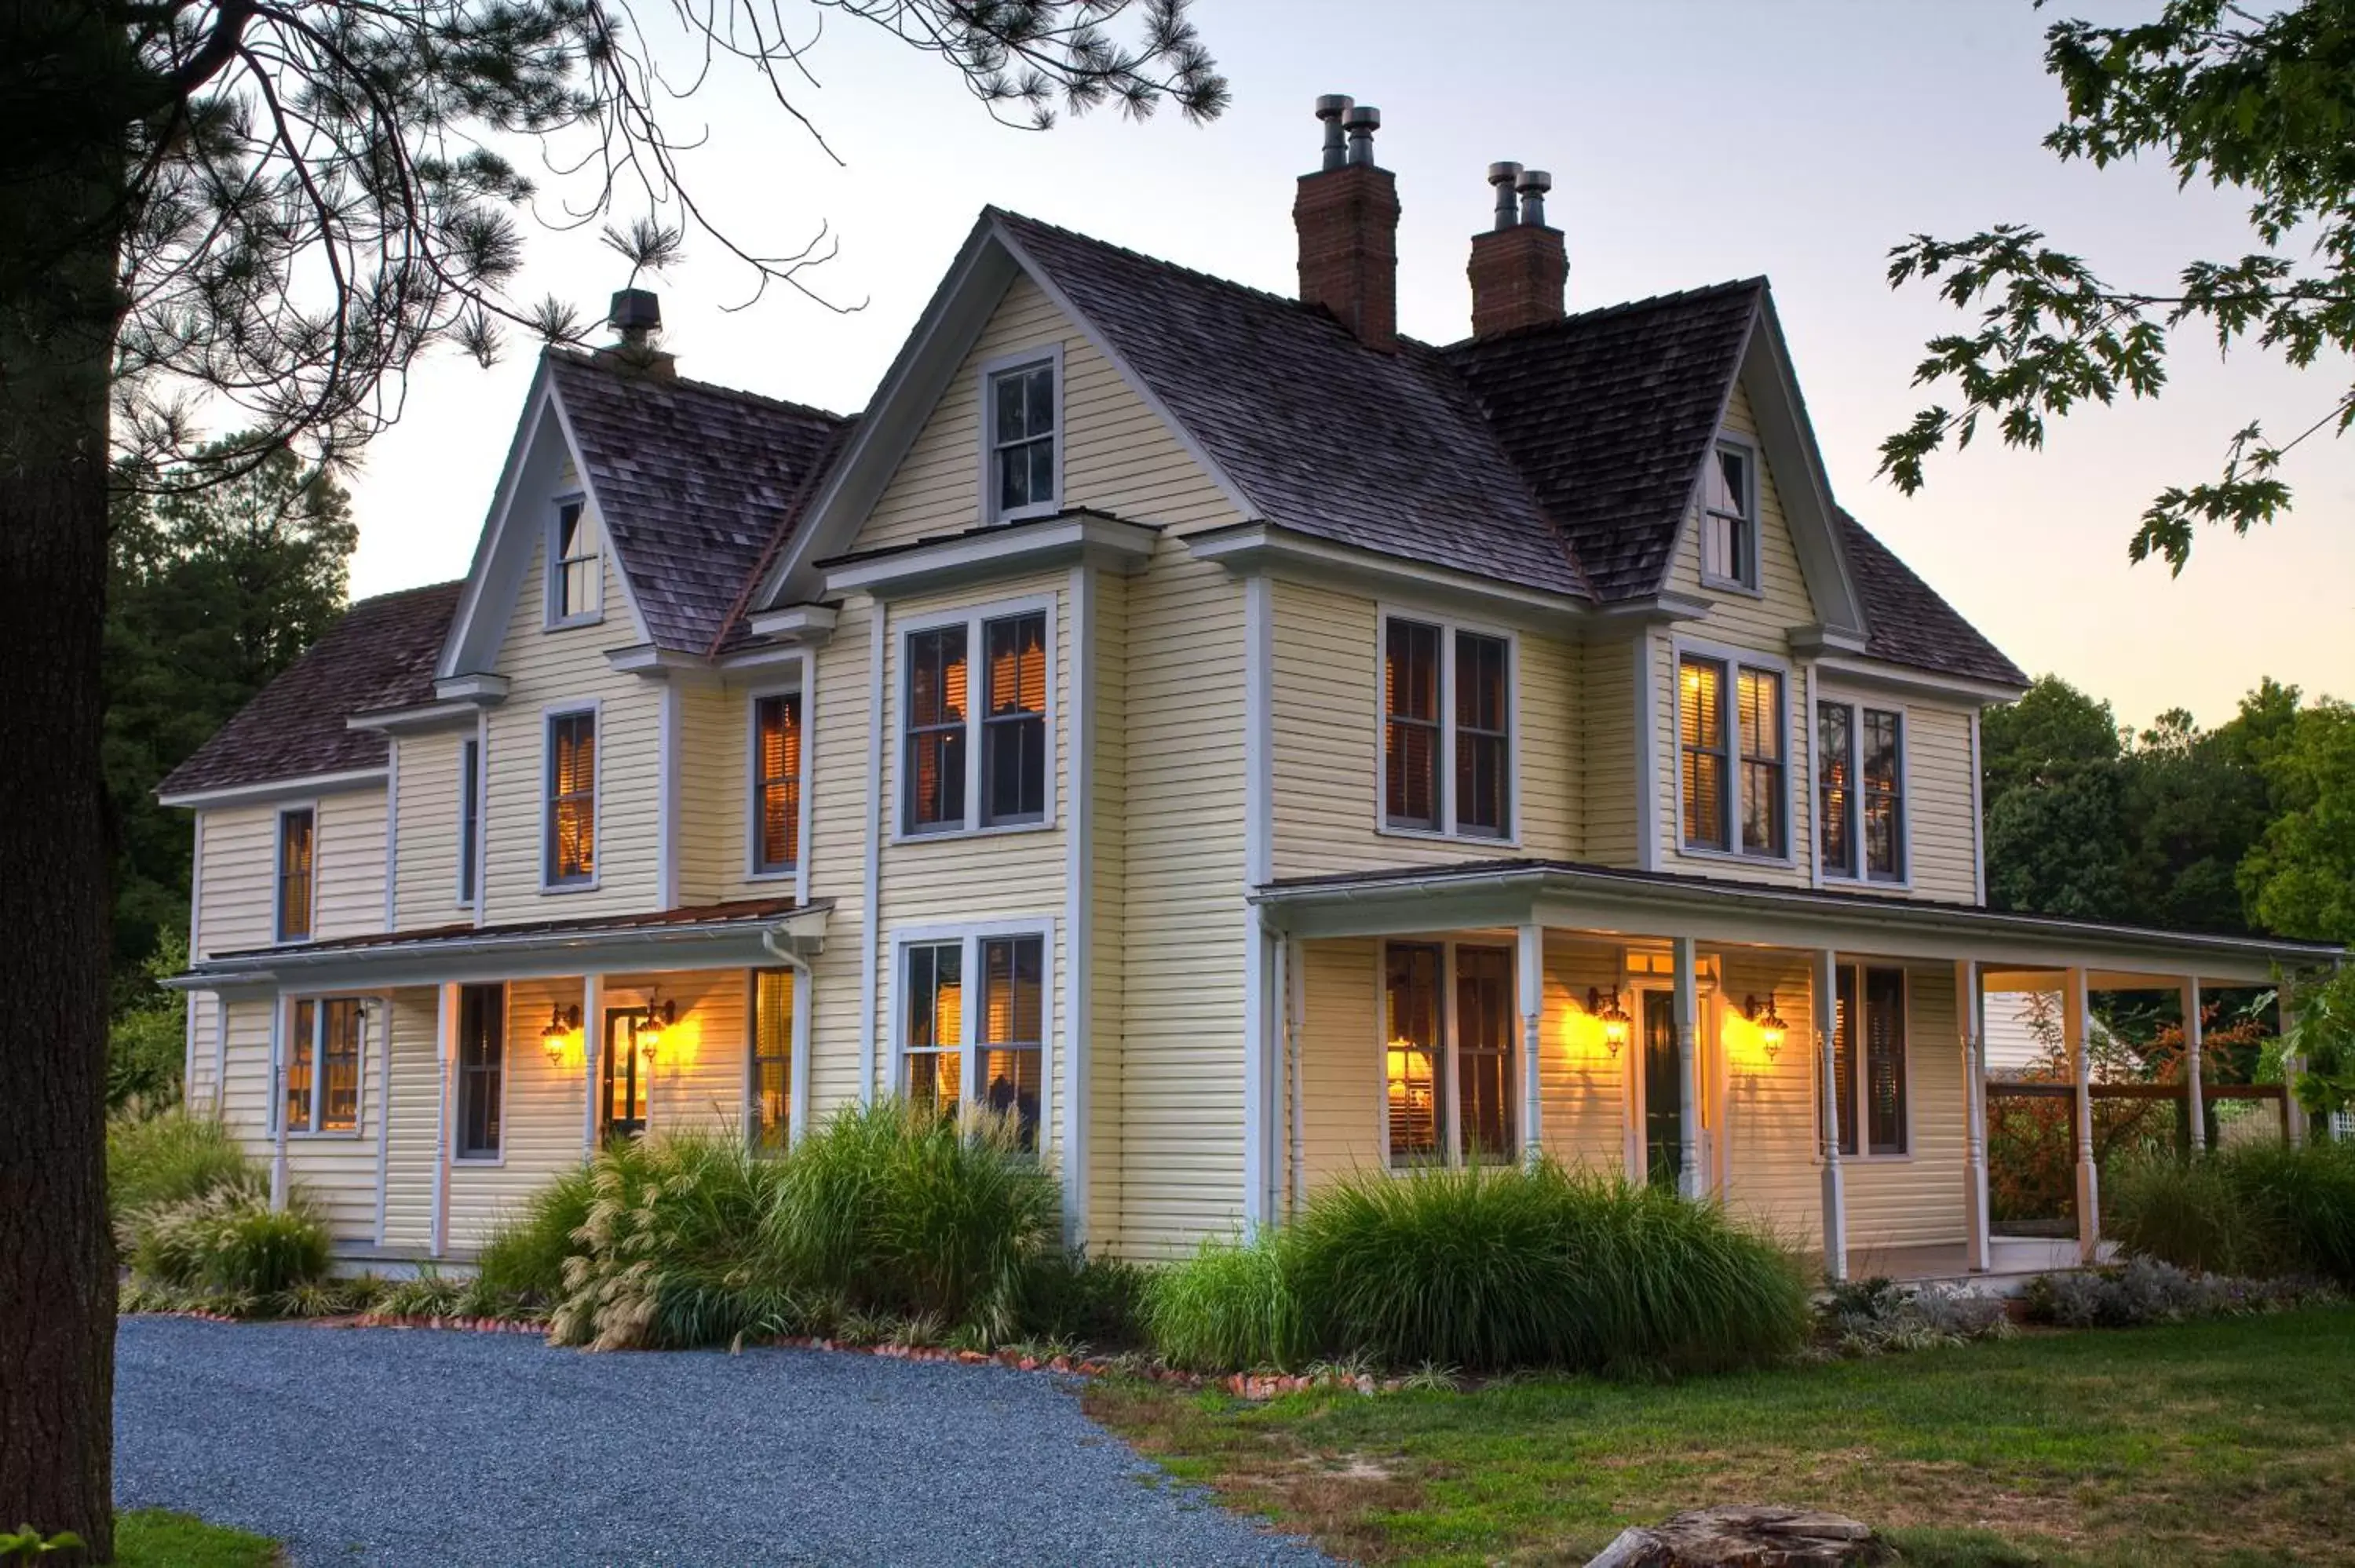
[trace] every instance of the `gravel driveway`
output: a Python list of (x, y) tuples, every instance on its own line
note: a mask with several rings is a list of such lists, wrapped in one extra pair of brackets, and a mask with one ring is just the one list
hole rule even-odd
[(816, 1351), (581, 1355), (519, 1335), (215, 1323), (131, 1317), (118, 1336), (116, 1489), (120, 1506), (172, 1508), (281, 1538), (296, 1568), (344, 1563), (501, 1568), (618, 1563), (740, 1568), (775, 1564), (1322, 1564), (1327, 1560), (1173, 1485), (1082, 1414), (1060, 1380), (993, 1366), (919, 1363)]

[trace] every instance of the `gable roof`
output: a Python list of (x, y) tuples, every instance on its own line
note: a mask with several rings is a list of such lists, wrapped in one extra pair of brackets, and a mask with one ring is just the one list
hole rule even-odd
[(464, 585), (455, 580), (358, 600), (302, 656), (262, 688), (236, 715), (157, 786), (156, 794), (165, 798), (273, 781), (381, 768), (387, 764), (389, 742), (383, 732), (348, 729), (346, 719), (366, 710), (421, 705), (433, 699), (433, 667)]
[(1867, 652), (1874, 658), (1931, 671), (1962, 675), (2023, 688), (2030, 684), (2027, 675), (1849, 513), (1835, 509), (1842, 541), (1866, 607)]
[(698, 381), (652, 375), (576, 352), (550, 349), (546, 359), (571, 444), (651, 640), (659, 647), (705, 654), (729, 639), (742, 607), (745, 588), (766, 554), (793, 532), (809, 486), (847, 421), (827, 411)]

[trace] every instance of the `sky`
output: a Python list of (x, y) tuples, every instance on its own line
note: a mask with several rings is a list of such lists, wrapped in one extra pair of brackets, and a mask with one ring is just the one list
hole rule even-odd
[[(2157, 4), (2072, 0), (2041, 13), (2024, 0), (1661, 0), (1429, 5), (1382, 0), (1198, 0), (1193, 15), (1235, 93), (1222, 119), (1192, 126), (1169, 110), (1141, 125), (1101, 111), (1040, 134), (996, 126), (944, 65), (832, 13), (792, 102), (826, 137), (823, 148), (740, 69), (665, 111), (675, 132), (703, 135), (683, 167), (700, 206), (747, 249), (789, 253), (822, 234), (833, 259), (800, 275), (817, 300), (780, 289), (741, 311), (749, 277), (714, 241), (689, 235), (685, 262), (654, 281), (682, 374), (846, 411), (863, 407), (984, 205), (996, 204), (1242, 282), (1294, 291), (1293, 182), (1317, 162), (1316, 94), (1344, 91), (1383, 111), (1376, 152), (1399, 185), (1401, 330), (1439, 343), (1468, 334), (1467, 241), (1488, 216), (1487, 163), (1508, 159), (1553, 173), (1549, 220), (1567, 232), (1572, 311), (1762, 272), (1769, 278), (1836, 495), (2030, 673), (2059, 673), (2138, 725), (2179, 705), (2212, 726), (2263, 676), (2355, 698), (2355, 441), (2309, 440), (2286, 465), (2297, 510), (2248, 539), (2206, 530), (2180, 577), (2126, 556), (2141, 510), (2161, 487), (2214, 477), (2229, 435), (2254, 418), (2284, 433), (2320, 418), (2349, 377), (2343, 361), (2304, 373), (2187, 334), (2164, 399), (2071, 415), (2035, 453), (1984, 443), (1933, 461), (1928, 487), (1909, 499), (1875, 475), (1879, 442), (1931, 399), (1909, 383), (1925, 339), (1966, 321), (1924, 289), (1887, 287), (1887, 250), (1916, 231), (1958, 238), (1999, 221), (2034, 223), (2116, 282), (2167, 283), (2183, 260), (2254, 249), (2231, 195), (2179, 188), (2166, 167), (2062, 165), (2039, 144), (2062, 107), (2041, 65), (2041, 31), (2055, 14), (2133, 20)], [(532, 371), (530, 346), (517, 342), (491, 370), (448, 352), (413, 370), (400, 422), (374, 443), (353, 483), (361, 534), (351, 586), (364, 596), (464, 573)], [(520, 296), (554, 292), (598, 313), (627, 269), (587, 232), (535, 232)], [(547, 175), (541, 198), (548, 213), (579, 185)]]

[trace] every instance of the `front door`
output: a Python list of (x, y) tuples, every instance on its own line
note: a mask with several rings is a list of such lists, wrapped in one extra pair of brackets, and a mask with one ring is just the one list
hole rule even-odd
[(636, 1140), (645, 1130), (651, 1066), (644, 1059), (636, 1040), (643, 1013), (637, 1011), (613, 1010), (605, 1014), (602, 1077), (601, 1140)]
[(1675, 1021), (1673, 993), (1656, 990), (1642, 992), (1642, 1100), (1646, 1180), (1652, 1184), (1676, 1188), (1680, 1171), (1683, 1113), (1683, 1082)]

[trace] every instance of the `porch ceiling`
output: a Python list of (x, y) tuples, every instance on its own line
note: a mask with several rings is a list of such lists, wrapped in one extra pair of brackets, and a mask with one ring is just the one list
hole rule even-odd
[(2298, 970), (2334, 964), (2340, 953), (2329, 945), (2188, 934), (1995, 912), (1966, 906), (1755, 885), (1558, 862), (1497, 861), (1433, 869), (1310, 878), (1265, 884), (1252, 897), (1275, 929), (1300, 938), (1339, 938), (1530, 924), (1634, 941), (1686, 937), (1710, 943), (1839, 952), (1905, 959), (1977, 962), (2002, 971), (2030, 971), (2040, 989), (2052, 971), (2083, 967), (2094, 989), (2172, 988), (2189, 978), (2217, 985), (2267, 984), (2279, 969)]

